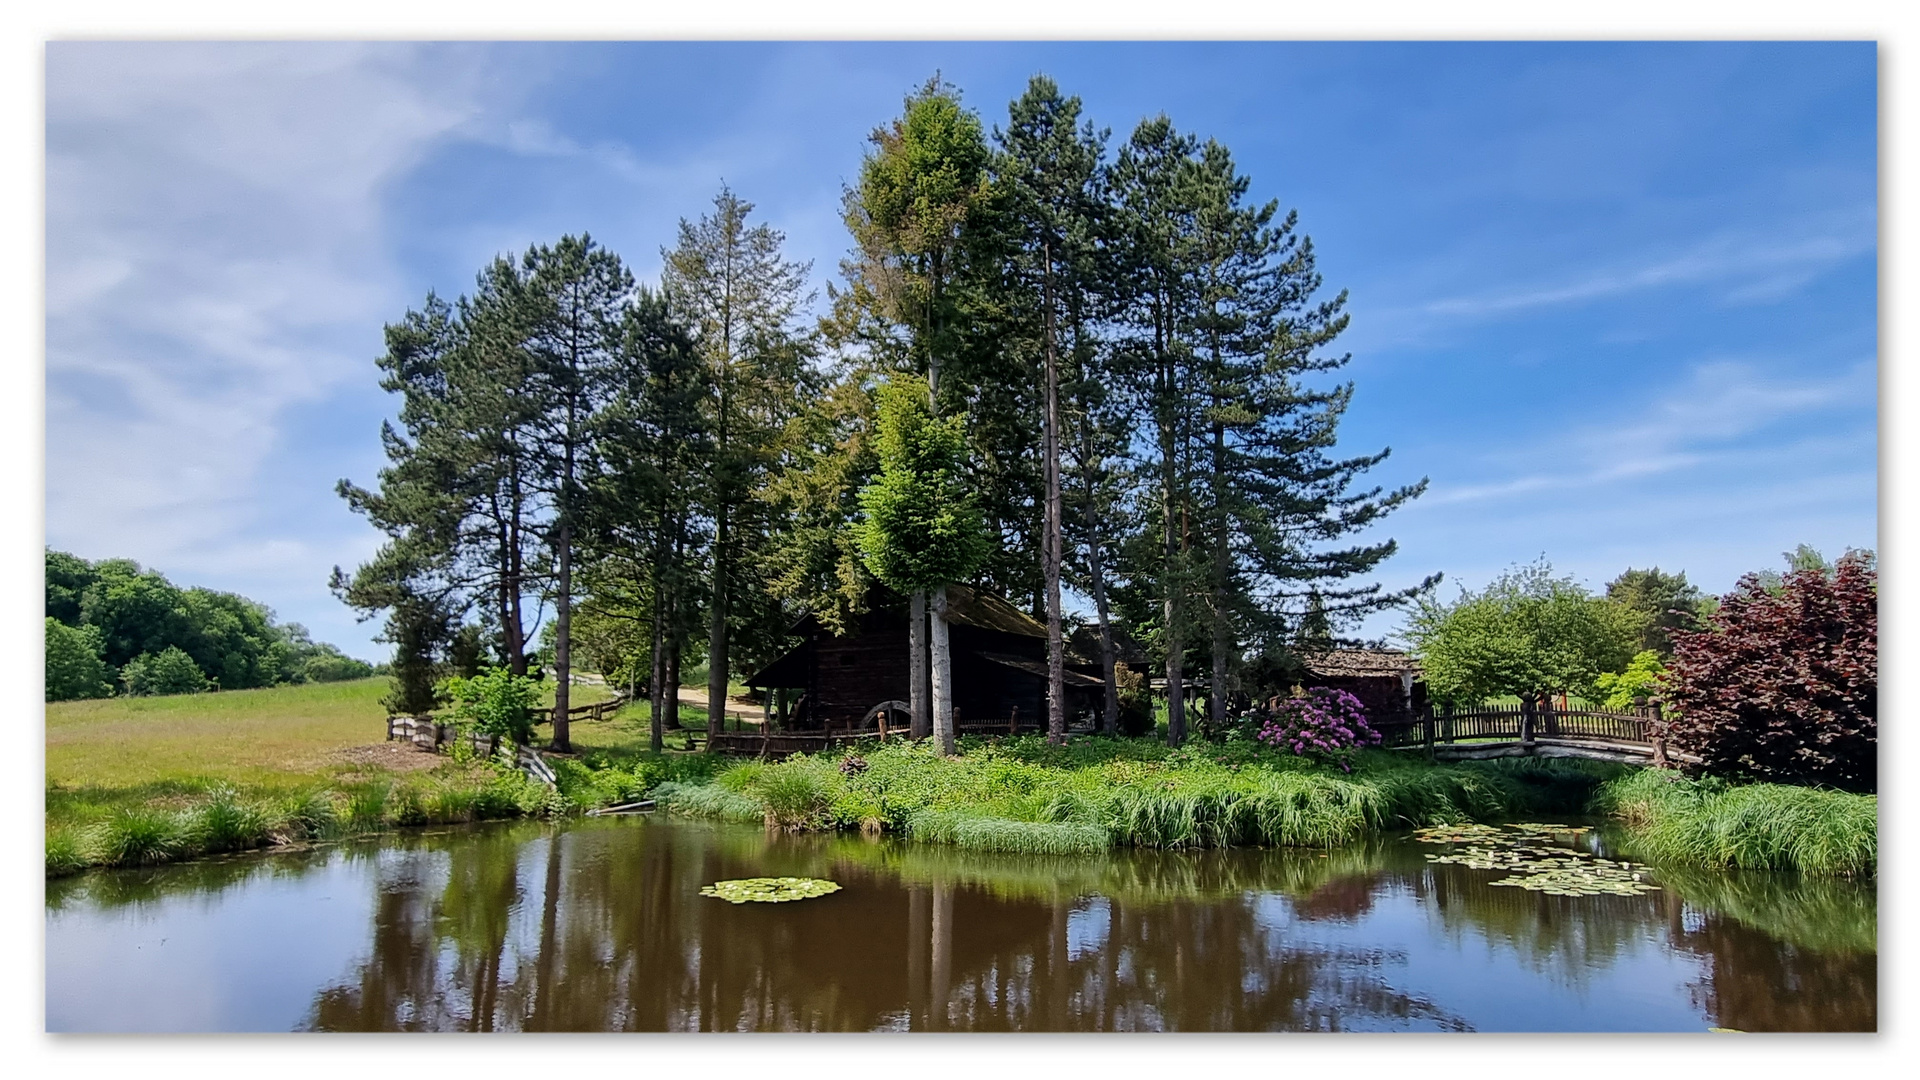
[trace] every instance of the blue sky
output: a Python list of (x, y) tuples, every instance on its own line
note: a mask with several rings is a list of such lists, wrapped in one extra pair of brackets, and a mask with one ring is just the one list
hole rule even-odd
[(903, 95), (938, 69), (993, 126), (1033, 72), (1049, 73), (1118, 139), (1150, 114), (1228, 145), (1259, 196), (1298, 210), (1330, 290), (1349, 290), (1355, 400), (1342, 436), (1354, 453), (1392, 446), (1380, 484), (1431, 477), (1430, 492), (1383, 527), (1402, 547), (1381, 578), (1400, 585), (1443, 570), (1448, 594), (1539, 555), (1597, 587), (1626, 567), (1659, 564), (1717, 592), (1802, 541), (1828, 551), (1877, 544), (1876, 57), (1872, 43), (1650, 44), (752, 44), (542, 45), (138, 44), (57, 42), (47, 47), (47, 543), (93, 558), (130, 555), (184, 583), (238, 590), (369, 659), (385, 651), (324, 588), (329, 568), (363, 560), (379, 541), (332, 493), (339, 477), (370, 483), (380, 465), (377, 428), (392, 406), (375, 382), (382, 326), (433, 291), (461, 293), (487, 258), (586, 229), (650, 279), (678, 218), (700, 214), (723, 179), (782, 230), (823, 291), (847, 245), (837, 210), (872, 127), (896, 115)]

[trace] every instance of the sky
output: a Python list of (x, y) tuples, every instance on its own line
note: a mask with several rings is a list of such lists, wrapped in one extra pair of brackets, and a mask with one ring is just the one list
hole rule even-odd
[[(370, 485), (382, 463), (378, 431), (395, 404), (377, 385), (383, 328), (427, 296), (468, 292), (483, 262), (586, 231), (651, 281), (679, 220), (701, 214), (724, 182), (786, 236), (789, 256), (809, 260), (822, 298), (849, 244), (838, 209), (874, 129), (936, 70), (994, 127), (1034, 73), (1050, 74), (1116, 142), (1153, 114), (1229, 147), (1257, 197), (1297, 210), (1330, 294), (1347, 291), (1353, 404), (1340, 429), (1345, 452), (1393, 451), (1368, 479), (1389, 488), (1427, 477), (1428, 492), (1378, 527), (1400, 545), (1378, 579), (1400, 587), (1441, 571), (1443, 597), (1539, 556), (1597, 589), (1628, 567), (1661, 566), (1717, 594), (1802, 542), (1829, 553), (1877, 545), (1877, 61), (1874, 43), (754, 43), (542, 44), (150, 43), (56, 41), (46, 47), (46, 544), (90, 558), (132, 557), (181, 583), (241, 592), (365, 659), (387, 651), (325, 587), (330, 569), (366, 560), (381, 539), (333, 493), (340, 478)], [(1362, 629), (1387, 636), (1400, 621), (1389, 614)]]

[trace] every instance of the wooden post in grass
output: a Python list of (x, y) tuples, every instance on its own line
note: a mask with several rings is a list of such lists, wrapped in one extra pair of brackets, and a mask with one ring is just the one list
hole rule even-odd
[(1534, 742), (1534, 726), (1537, 708), (1535, 698), (1530, 695), (1522, 695), (1520, 706), (1520, 740), (1522, 745), (1530, 749)]
[(1652, 765), (1658, 768), (1668, 768), (1670, 764), (1667, 754), (1662, 704), (1658, 698), (1653, 698), (1648, 702), (1649, 719), (1648, 728), (1651, 739), (1653, 751)]
[(1453, 720), (1454, 704), (1450, 701), (1443, 705), (1443, 721), (1441, 729), (1441, 740), (1451, 743), (1454, 738), (1454, 724)]
[(1427, 702), (1422, 705), (1420, 712), (1420, 718), (1422, 723), (1423, 737), (1426, 754), (1430, 761), (1435, 758), (1435, 727), (1434, 716), (1431, 702)]

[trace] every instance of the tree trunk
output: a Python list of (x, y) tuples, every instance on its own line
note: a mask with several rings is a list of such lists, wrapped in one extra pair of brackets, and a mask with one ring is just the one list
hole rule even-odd
[(553, 730), (551, 749), (560, 752), (570, 752), (568, 713), (570, 705), (571, 539), (571, 524), (563, 519), (559, 531), (558, 585), (556, 603), (555, 644), (555, 705), (552, 722)]
[(1181, 578), (1172, 497), (1172, 469), (1170, 465), (1167, 471), (1168, 496), (1164, 509), (1164, 539), (1165, 571), (1163, 576), (1166, 661), (1168, 716), (1168, 743), (1177, 748), (1185, 739), (1185, 706), (1182, 676), (1184, 644), (1182, 632)]
[(727, 621), (727, 579), (729, 559), (727, 551), (728, 534), (727, 507), (722, 503), (716, 514), (713, 584), (709, 633), (708, 722), (709, 729), (716, 729), (724, 719), (730, 674), (729, 669)]
[(1058, 378), (1051, 282), (1050, 243), (1044, 239), (1042, 244), (1046, 347), (1044, 442), (1046, 499), (1043, 545), (1048, 655), (1048, 742), (1058, 746), (1066, 742), (1066, 718), (1061, 603), (1062, 544)]
[(956, 751), (954, 727), (949, 636), (947, 619), (947, 589), (944, 585), (932, 590), (932, 611), (931, 615), (933, 723), (935, 735), (942, 754), (953, 755)]
[(1225, 729), (1229, 656), (1232, 644), (1228, 619), (1229, 596), (1228, 523), (1225, 506), (1224, 445), (1224, 426), (1217, 422), (1213, 425), (1213, 481), (1215, 509), (1215, 526), (1213, 572), (1212, 683), (1210, 688), (1208, 725), (1213, 738)]
[[(665, 622), (666, 618), (665, 604), (662, 595), (662, 577), (657, 558), (651, 573), (653, 587), (651, 664), (650, 669), (650, 748), (657, 753), (663, 750), (666, 670)], [(709, 728), (709, 748), (714, 730)]]
[(1108, 736), (1117, 735), (1119, 706), (1115, 668), (1115, 651), (1100, 548), (1100, 542), (1093, 497), (1093, 481), (1088, 476), (1086, 512), (1088, 532), (1088, 561), (1099, 632), (1104, 692), (1102, 730)]
[(911, 683), (909, 691), (910, 737), (923, 740), (932, 734), (932, 726), (925, 689), (927, 681), (926, 608), (927, 597), (925, 590), (915, 590), (911, 595), (909, 638), (910, 659), (909, 670)]

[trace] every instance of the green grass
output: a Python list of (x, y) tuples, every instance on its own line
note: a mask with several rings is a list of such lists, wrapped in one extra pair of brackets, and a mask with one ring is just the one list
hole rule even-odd
[(1172, 750), (1147, 740), (1086, 738), (1065, 747), (1049, 746), (1037, 736), (1002, 741), (962, 740), (963, 754), (942, 759), (928, 746), (897, 742), (866, 753), (864, 771), (842, 772), (843, 754), (797, 755), (778, 763), (751, 761), (729, 764), (709, 783), (676, 783), (664, 800), (675, 813), (764, 822), (790, 831), (892, 831), (921, 840), (978, 849), (1043, 854), (1085, 853), (1117, 846), (1175, 849), (1264, 845), (1331, 848), (1391, 829), (1441, 822), (1500, 819), (1525, 814), (1577, 812), (1597, 785), (1619, 767), (1568, 762), (1534, 763), (1520, 769), (1503, 762), (1432, 766), (1384, 753), (1363, 754), (1352, 775), (1246, 745)]
[[(419, 825), (560, 812), (607, 803), (606, 795), (637, 794), (673, 773), (666, 766), (630, 767), (625, 788), (594, 770), (557, 758), (557, 764), (593, 778), (557, 792), (482, 763), (411, 753), (386, 742), (385, 677), (344, 682), (190, 695), (48, 703), (46, 707), (46, 868), (51, 876), (97, 866), (139, 865)], [(603, 722), (574, 722), (574, 742), (591, 755), (635, 743), (621, 721), (631, 707)], [(574, 686), (576, 704), (607, 699), (607, 687)]]
[(1691, 780), (1669, 771), (1648, 769), (1625, 775), (1600, 787), (1593, 808), (1618, 818), (1627, 826), (1635, 852), (1648, 861), (1725, 868), (1798, 871), (1806, 874), (1861, 877), (1877, 875), (1877, 796), (1774, 784), (1732, 785), (1712, 779)]

